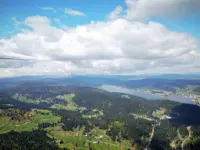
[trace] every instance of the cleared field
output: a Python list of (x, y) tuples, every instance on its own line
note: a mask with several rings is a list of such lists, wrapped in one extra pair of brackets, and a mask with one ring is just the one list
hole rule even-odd
[(43, 129), (49, 133), (47, 134), (50, 138), (55, 139), (56, 142), (60, 148), (63, 148), (74, 149), (74, 147), (81, 149), (81, 148), (86, 149), (87, 147), (86, 140), (87, 140), (85, 136), (83, 135), (84, 129), (85, 128), (79, 128), (73, 130), (75, 131), (64, 131), (60, 126), (56, 126), (54, 127), (50, 127)]
[(68, 94), (60, 95), (56, 96), (57, 99), (61, 99), (65, 101), (67, 103), (65, 104), (55, 104), (50, 107), (51, 108), (60, 109), (72, 111), (82, 111), (86, 108), (80, 107), (74, 102), (73, 101), (74, 96), (75, 98), (75, 94), (71, 93), (73, 94)]
[(100, 128), (95, 127), (95, 129), (94, 127), (90, 133), (89, 138), (91, 142), (90, 143), (90, 144), (92, 148), (92, 149), (99, 150), (103, 149), (118, 150), (127, 150), (132, 148), (130, 142), (126, 140), (122, 140), (121, 143), (114, 141), (106, 134), (106, 130), (98, 129)]
[(12, 97), (13, 99), (23, 102), (35, 104), (39, 104), (44, 102), (48, 103), (52, 100), (50, 99), (40, 99), (42, 98), (32, 99), (26, 97), (28, 96), (17, 93), (15, 93)]
[[(42, 123), (55, 123), (60, 121), (62, 119), (58, 116), (53, 115), (50, 111), (46, 110), (33, 110), (33, 117), (31, 119), (17, 120), (10, 120), (10, 118), (8, 117), (0, 117), (0, 134), (3, 133), (5, 133), (13, 130), (14, 131), (20, 132), (25, 131), (30, 131), (34, 129), (38, 129), (38, 125)], [(43, 113), (43, 114), (40, 113), (44, 112)]]
[(149, 121), (155, 121), (153, 119), (144, 114), (130, 114), (133, 115), (134, 118), (137, 119), (143, 119)]
[(54, 127), (50, 127), (43, 129), (49, 133), (47, 134), (50, 138), (55, 139), (56, 142), (60, 148), (67, 148), (71, 150), (75, 149), (80, 150), (87, 150), (90, 148), (91, 148), (95, 150), (109, 149), (112, 150), (127, 150), (131, 148), (131, 145), (129, 141), (122, 141), (121, 144), (113, 141), (112, 140), (110, 137), (106, 135), (106, 130), (102, 130), (98, 128), (93, 128), (91, 132), (84, 135), (84, 128), (77, 128), (73, 130), (75, 131), (64, 131), (61, 127), (58, 126)]
[(165, 115), (164, 115), (167, 110), (165, 108), (161, 108), (158, 110), (153, 111), (152, 116), (155, 118), (162, 120), (165, 118)]
[(87, 114), (81, 116), (83, 116), (83, 118), (98, 118), (104, 115), (103, 112), (96, 109), (93, 110)]
[(73, 97), (75, 97), (75, 94), (73, 93), (71, 94), (64, 94), (63, 96), (61, 95), (56, 96), (57, 99), (62, 99), (68, 102), (73, 100)]
[(51, 108), (62, 109), (66, 110), (75, 111), (79, 110), (79, 107), (76, 105), (72, 103), (73, 104), (63, 105), (59, 104), (55, 104), (52, 106), (51, 107)]
[[(27, 95), (24, 95), (19, 93), (15, 93), (12, 97), (13, 99), (23, 102), (35, 104), (39, 104), (44, 102), (48, 103), (52, 101), (52, 100), (51, 98), (43, 99), (39, 98), (33, 99), (27, 97)], [(76, 94), (71, 93), (73, 94), (68, 94), (60, 95), (56, 96), (57, 99), (61, 99), (66, 101), (67, 102), (72, 102), (72, 100), (75, 95)]]

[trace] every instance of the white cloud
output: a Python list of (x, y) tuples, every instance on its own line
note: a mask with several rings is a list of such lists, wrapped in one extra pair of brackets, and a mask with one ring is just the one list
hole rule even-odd
[(22, 23), (19, 21), (14, 17), (10, 18), (14, 21), (15, 25), (20, 25)]
[(86, 16), (84, 13), (79, 11), (68, 8), (64, 8), (66, 9), (64, 10), (65, 14), (73, 16)]
[(17, 75), (50, 74), (68, 74), (72, 73), (87, 74), (102, 74), (108, 73), (121, 74), (125, 73), (129, 74), (136, 73), (157, 73), (161, 71), (170, 73), (173, 72), (199, 72), (200, 56), (197, 50), (199, 46), (198, 40), (187, 34), (168, 30), (166, 27), (159, 23), (153, 22), (143, 23), (135, 21), (129, 21), (125, 19), (119, 19), (103, 22), (92, 22), (86, 25), (81, 25), (74, 27), (62, 29), (52, 26), (49, 18), (41, 16), (33, 16), (25, 19), (23, 23), (32, 30), (24, 30), (8, 39), (0, 39), (0, 56), (8, 57), (34, 59), (31, 61), (18, 61), (18, 62), (10, 60), (0, 60), (0, 67), (2, 72), (2, 76), (9, 75)]
[(126, 11), (127, 14), (126, 14), (125, 18), (128, 19), (148, 19), (152, 17), (158, 17), (175, 16), (179, 16), (184, 14), (185, 13), (189, 13), (197, 11), (199, 11), (200, 5), (200, 1), (198, 0), (125, 0), (125, 2), (128, 8)]
[(59, 18), (54, 18), (54, 22), (58, 24), (62, 23), (61, 22)]
[(198, 0), (125, 0), (125, 3), (127, 7), (123, 12), (123, 8), (121, 6), (117, 6), (108, 16), (109, 19), (123, 18), (131, 20), (146, 20), (151, 18), (152, 17), (180, 17), (186, 15), (184, 14), (199, 13), (200, 11), (200, 1)]
[[(41, 41), (42, 40), (38, 38), (45, 38), (46, 40), (55, 41), (60, 39), (60, 36), (62, 36), (63, 32), (62, 30), (55, 27), (51, 26), (51, 22), (47, 17), (41, 16), (43, 17), (39, 16), (34, 16), (32, 17), (27, 17), (29, 18), (25, 19), (24, 24), (31, 28), (32, 28), (33, 32), (29, 32), (27, 33), (31, 33), (29, 34), (27, 34), (33, 38), (34, 37), (38, 39), (37, 41)], [(19, 33), (20, 37), (27, 38), (22, 36), (26, 36), (25, 34), (20, 34)]]
[[(14, 17), (11, 18), (14, 23), (15, 29), (18, 30), (20, 29), (20, 24), (21, 26), (22, 22), (18, 20)], [(12, 33), (14, 31), (10, 31), (12, 35)]]
[(54, 14), (56, 11), (54, 8), (50, 7), (40, 7), (40, 9), (53, 12)]
[(113, 20), (119, 18), (119, 15), (123, 12), (123, 8), (121, 6), (117, 6), (107, 17), (108, 19)]

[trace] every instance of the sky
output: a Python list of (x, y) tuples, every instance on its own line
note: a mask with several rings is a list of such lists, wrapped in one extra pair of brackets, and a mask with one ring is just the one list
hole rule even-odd
[(0, 0), (0, 7), (0, 77), (4, 77), (30, 75), (49, 75), (66, 76), (72, 74), (97, 74), (101, 75), (106, 74), (131, 75), (150, 74), (171, 74), (200, 73), (200, 0), (108, 0), (41, 0)]

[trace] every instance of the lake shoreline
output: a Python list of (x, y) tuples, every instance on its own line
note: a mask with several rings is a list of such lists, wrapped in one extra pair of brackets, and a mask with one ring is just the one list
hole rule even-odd
[(163, 97), (156, 95), (153, 94), (145, 91), (135, 89), (131, 89), (123, 87), (111, 85), (103, 85), (98, 88), (105, 90), (109, 92), (115, 92), (124, 93), (137, 96), (144, 98), (148, 100), (169, 100), (178, 102), (183, 103), (190, 104), (194, 104), (192, 100), (193, 99), (186, 98), (180, 95), (171, 95), (167, 97)]

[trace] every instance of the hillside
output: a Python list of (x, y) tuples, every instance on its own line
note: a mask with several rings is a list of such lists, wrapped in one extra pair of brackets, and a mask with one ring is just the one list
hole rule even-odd
[[(135, 96), (129, 95), (122, 93), (112, 93), (102, 90), (90, 87), (70, 86), (63, 86), (56, 84), (51, 84), (31, 83), (27, 82), (0, 93), (0, 140), (1, 144), (0, 149), (72, 149), (92, 149), (96, 150), (103, 149), (123, 150), (134, 149), (139, 150), (150, 149), (159, 149), (163, 150), (172, 149), (182, 149), (183, 146), (185, 150), (196, 149), (200, 148), (200, 139), (199, 135), (200, 127), (200, 121), (195, 114), (200, 114), (200, 107), (193, 105), (183, 104), (166, 100), (159, 100), (151, 101)], [(192, 134), (186, 139), (189, 134), (187, 130), (189, 126)]]

